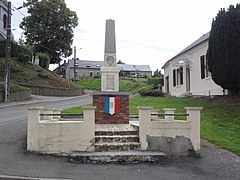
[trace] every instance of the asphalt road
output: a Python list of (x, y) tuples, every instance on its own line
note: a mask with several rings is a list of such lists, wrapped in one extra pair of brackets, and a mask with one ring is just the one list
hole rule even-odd
[(188, 157), (180, 158), (176, 158), (166, 165), (152, 164), (75, 164), (69, 163), (67, 157), (56, 157), (48, 155), (40, 155), (31, 153), (26, 151), (27, 116), (27, 108), (34, 106), (38, 106), (64, 108), (85, 104), (89, 104), (91, 101), (89, 96), (81, 96), (83, 97), (61, 99), (63, 98), (40, 98), (42, 102), (36, 101), (27, 102), (23, 105), (11, 106), (15, 104), (8, 104), (6, 108), (4, 104), (0, 104), (0, 179), (5, 179), (9, 176), (45, 178), (68, 179), (99, 180), (107, 179), (122, 180), (150, 180), (154, 179), (171, 180), (213, 180), (240, 180), (240, 157), (233, 154), (228, 151), (219, 148), (203, 140), (201, 150), (202, 158), (194, 158)]

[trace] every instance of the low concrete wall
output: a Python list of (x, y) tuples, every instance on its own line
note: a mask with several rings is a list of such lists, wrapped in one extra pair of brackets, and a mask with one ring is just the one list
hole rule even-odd
[[(31, 90), (29, 89), (24, 89), (26, 90), (16, 91), (10, 91), (10, 95), (9, 99), (11, 102), (22, 101), (29, 100), (31, 97)], [(0, 102), (4, 102), (5, 100), (4, 90), (1, 90), (0, 93)]]
[(39, 114), (47, 114), (58, 113), (61, 111), (54, 109), (44, 109), (41, 107), (36, 108), (30, 108), (28, 111), (28, 123), (27, 146), (27, 150), (45, 154), (54, 154), (69, 155), (73, 151), (94, 151), (94, 135), (95, 107), (84, 107), (84, 116), (83, 121), (68, 121), (60, 120), (58, 116), (45, 116), (47, 117), (41, 116), (41, 119)]
[[(153, 111), (153, 107), (139, 107), (139, 133), (141, 146), (141, 150), (149, 150), (162, 151), (169, 155), (178, 155), (180, 156), (185, 155), (189, 155), (191, 150), (198, 151), (200, 150), (200, 110), (203, 108), (197, 107), (185, 107), (187, 115), (187, 121), (179, 120), (174, 120), (173, 118), (169, 118), (169, 116), (165, 116), (165, 119), (159, 119), (151, 116), (151, 112)], [(171, 113), (169, 114), (174, 114), (175, 109), (165, 109), (165, 112)]]
[(31, 89), (31, 93), (35, 95), (50, 96), (78, 96), (83, 94), (84, 92), (83, 88), (75, 89), (56, 88), (52, 87), (42, 87), (34, 86), (30, 86), (22, 85)]

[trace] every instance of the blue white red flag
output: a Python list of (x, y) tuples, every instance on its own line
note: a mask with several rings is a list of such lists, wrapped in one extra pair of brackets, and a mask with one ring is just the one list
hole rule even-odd
[(120, 98), (118, 97), (105, 97), (104, 102), (104, 112), (108, 113), (112, 115), (120, 112)]

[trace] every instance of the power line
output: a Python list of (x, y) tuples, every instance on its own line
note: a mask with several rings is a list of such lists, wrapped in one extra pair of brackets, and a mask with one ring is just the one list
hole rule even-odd
[(18, 7), (18, 8), (13, 5), (12, 5), (15, 10), (12, 11), (17, 11), (22, 15), (25, 17), (26, 17), (25, 14), (24, 14), (19, 10), (24, 7), (22, 6)]

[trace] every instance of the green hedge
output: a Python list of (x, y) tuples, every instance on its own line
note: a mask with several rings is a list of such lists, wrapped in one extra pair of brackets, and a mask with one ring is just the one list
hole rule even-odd
[(163, 87), (164, 83), (164, 80), (160, 78), (148, 78), (147, 83), (148, 85), (152, 85), (154, 89), (157, 89), (158, 88), (158, 84), (161, 84)]
[[(21, 46), (20, 46), (15, 42), (11, 42), (11, 56), (13, 57), (17, 57), (19, 53), (21, 50)], [(6, 40), (1, 40), (0, 43), (0, 57), (6, 57)]]

